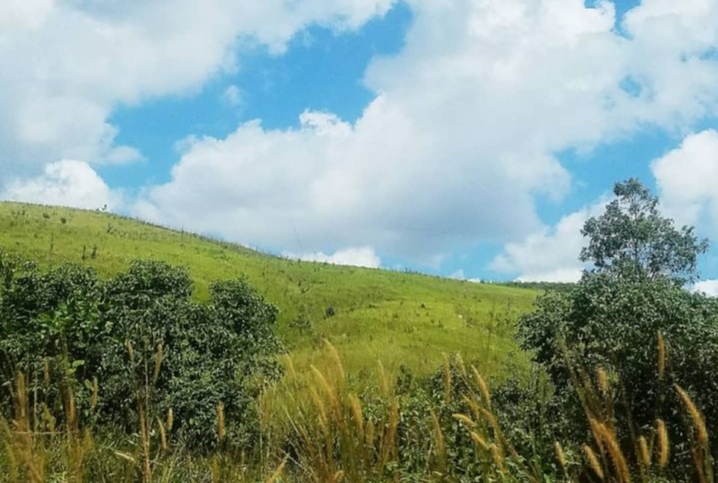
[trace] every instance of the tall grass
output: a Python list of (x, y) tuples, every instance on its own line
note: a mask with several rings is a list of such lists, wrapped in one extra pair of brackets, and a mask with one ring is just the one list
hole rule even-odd
[[(689, 393), (677, 385), (671, 388), (682, 403), (690, 427), (691, 441), (670, 441), (666, 424), (659, 414), (654, 425), (646, 428), (619, 427), (612, 396), (620, 381), (603, 368), (573, 371), (573, 386), (585, 412), (589, 432), (584, 442), (555, 441), (551, 450), (554, 459), (537, 463), (534, 455), (524, 453), (513, 444), (501, 423), (501, 408), (497, 406), (485, 377), (474, 367), (457, 360), (457, 370), (443, 369), (442, 399), (418, 412), (379, 364), (376, 381), (369, 390), (355, 383), (332, 344), (325, 343), (325, 358), (305, 369), (297, 369), (291, 358), (285, 357), (286, 376), (282, 382), (267, 390), (257, 403), (262, 434), (250, 452), (238, 453), (220, 445), (214, 454), (191, 454), (170, 437), (174, 417), (171, 410), (161, 416), (145, 405), (143, 395), (151, 388), (152, 380), (137, 380), (135, 405), (140, 418), (136, 434), (128, 435), (93, 427), (79, 416), (70, 384), (63, 384), (62, 414), (52, 416), (50, 409), (31, 395), (23, 374), (19, 374), (11, 386), (14, 401), (12, 418), (0, 424), (0, 482), (189, 482), (347, 482), (420, 481), (543, 482), (550, 478), (568, 482), (601, 481), (621, 483), (667, 481), (671, 453), (689, 447), (693, 457), (694, 478), (701, 483), (714, 483), (714, 471), (708, 432), (700, 410)], [(473, 454), (472, 472), (458, 471), (456, 457), (463, 450)], [(217, 406), (218, 440), (225, 438), (223, 406)], [(665, 346), (659, 336), (658, 375), (662, 378), (661, 359), (665, 357)], [(441, 416), (447, 407), (463, 407), (463, 411), (452, 413), (448, 424)], [(419, 436), (408, 429), (417, 420), (423, 429)], [(157, 347), (156, 370), (161, 370), (161, 348)], [(466, 441), (469, 447), (459, 447), (457, 441)], [(410, 467), (407, 460), (420, 462)], [(458, 394), (452, 388), (462, 388)]]
[(340, 359), (334, 348), (327, 343), (327, 349), (331, 356), (326, 367), (320, 369), (311, 365), (309, 373), (298, 376), (291, 361), (287, 360), (289, 377), (271, 393), (264, 396), (265, 404), (264, 424), (263, 433), (272, 435), (274, 440), (284, 441), (282, 445), (288, 458), (303, 481), (327, 482), (340, 481), (379, 481), (398, 456), (399, 403), (389, 379), (380, 365), (378, 388), (380, 392), (377, 405), (369, 412), (358, 395), (350, 388)]
[[(185, 482), (189, 481), (226, 482), (263, 481), (261, 473), (268, 473), (267, 481), (278, 481), (284, 470), (284, 464), (265, 468), (258, 464), (247, 465), (240, 455), (218, 452), (212, 455), (192, 454), (184, 449), (181, 441), (171, 441), (170, 432), (174, 424), (174, 416), (171, 409), (164, 415), (158, 415), (150, 403), (149, 395), (161, 369), (163, 350), (160, 344), (155, 355), (154, 372), (143, 370), (142, 374), (152, 374), (152, 379), (141, 376), (139, 371), (130, 375), (134, 383), (134, 408), (138, 417), (138, 426), (133, 434), (104, 427), (93, 427), (93, 416), (89, 414), (85, 421), (81, 420), (73, 388), (74, 380), (67, 376), (61, 381), (60, 414), (52, 415), (50, 404), (39, 399), (27, 389), (26, 376), (20, 372), (9, 389), (12, 393), (12, 417), (8, 420), (0, 417), (0, 483), (97, 482)], [(224, 436), (224, 420), (223, 409), (220, 404), (217, 409), (218, 438), (220, 443)], [(94, 411), (98, 395), (98, 384), (94, 380), (89, 411)], [(126, 346), (128, 357), (134, 363), (134, 350), (130, 341)], [(44, 373), (45, 386), (49, 386), (50, 371), (46, 362)]]

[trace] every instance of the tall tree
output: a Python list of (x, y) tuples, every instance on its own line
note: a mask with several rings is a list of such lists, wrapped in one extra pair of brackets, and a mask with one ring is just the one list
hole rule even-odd
[[(588, 238), (588, 245), (581, 251), (581, 260), (593, 262), (593, 267), (569, 291), (548, 293), (537, 299), (535, 310), (519, 318), (518, 331), (524, 349), (530, 350), (533, 360), (545, 368), (557, 389), (556, 397), (569, 424), (566, 429), (582, 427), (586, 419), (580, 400), (570, 389), (579, 374), (589, 375), (599, 368), (605, 369), (614, 379), (613, 391), (602, 396), (610, 399), (618, 427), (649, 428), (660, 415), (670, 427), (672, 441), (689, 441), (692, 436), (683, 424), (684, 408), (671, 388), (673, 382), (689, 391), (705, 415), (709, 431), (718, 434), (718, 300), (688, 291), (683, 285), (698, 278), (697, 259), (707, 248), (707, 241), (698, 240), (691, 227), (676, 228), (672, 220), (661, 215), (657, 198), (637, 180), (630, 179), (614, 186), (615, 199), (608, 204), (604, 213), (587, 221), (581, 233)], [(634, 441), (628, 435), (622, 439), (625, 454), (632, 454)], [(576, 437), (582, 437), (586, 427)]]
[(580, 259), (585, 262), (593, 262), (594, 271), (612, 273), (624, 277), (638, 279), (655, 279), (665, 277), (672, 279), (680, 285), (695, 281), (697, 277), (697, 257), (708, 249), (707, 240), (699, 240), (695, 234), (693, 227), (676, 228), (672, 219), (663, 217), (658, 209), (659, 201), (639, 180), (632, 178), (614, 185), (615, 199), (607, 205), (606, 211), (600, 216), (588, 219), (581, 232), (589, 241), (588, 245), (581, 250)]

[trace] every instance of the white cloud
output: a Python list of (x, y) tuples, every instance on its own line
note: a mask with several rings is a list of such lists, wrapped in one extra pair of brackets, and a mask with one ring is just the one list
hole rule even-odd
[(141, 157), (135, 150), (114, 144), (118, 130), (107, 121), (116, 106), (138, 104), (149, 98), (194, 92), (218, 72), (235, 69), (242, 49), (258, 44), (268, 46), (272, 52), (281, 53), (294, 35), (311, 24), (320, 24), (339, 30), (357, 28), (368, 20), (387, 11), (395, 0), (300, 0), (289, 2), (282, 0), (206, 0), (199, 3), (191, 0), (109, 0), (100, 2), (87, 0), (4, 0), (0, 14), (0, 185), (11, 177), (36, 175), (44, 164), (59, 159), (84, 159), (90, 162), (124, 162)]
[(693, 287), (693, 291), (700, 292), (713, 297), (718, 297), (718, 280), (705, 280), (696, 283)]
[(707, 130), (686, 137), (680, 146), (654, 161), (651, 167), (659, 189), (662, 204), (668, 214), (682, 224), (695, 225), (700, 223), (711, 235), (718, 236), (718, 131)]
[(349, 248), (336, 251), (334, 254), (328, 255), (323, 252), (319, 252), (300, 254), (294, 254), (286, 252), (283, 255), (288, 258), (300, 260), (361, 267), (373, 268), (377, 268), (381, 267), (381, 260), (372, 247), (362, 247), (360, 248)]
[(553, 227), (546, 227), (528, 236), (520, 242), (507, 244), (503, 252), (492, 261), (490, 268), (498, 272), (510, 274), (518, 272), (517, 281), (575, 282), (579, 280), (585, 266), (579, 259), (581, 249), (586, 243), (581, 231), (585, 222), (591, 217), (600, 215), (605, 209), (606, 201), (602, 200), (573, 213), (565, 216)]
[[(679, 224), (698, 225), (718, 235), (718, 134), (716, 130), (706, 130), (699, 133), (687, 135), (679, 146), (651, 163), (651, 169), (658, 186), (662, 210)], [(493, 261), (492, 268), (503, 273), (520, 273), (518, 280), (535, 281), (574, 281), (579, 279), (583, 266), (577, 259), (580, 249), (585, 243), (579, 232), (587, 217), (599, 215), (605, 207), (605, 201), (564, 217), (555, 227), (532, 234), (520, 243), (511, 243), (506, 246), (504, 252)], [(695, 289), (712, 294), (718, 290), (718, 281), (708, 280), (696, 283)]]
[(481, 283), (482, 281), (481, 279), (477, 278), (467, 278), (463, 269), (459, 269), (449, 275), (449, 278), (457, 280), (466, 281), (474, 283)]
[(223, 98), (229, 105), (233, 107), (237, 107), (241, 106), (244, 102), (244, 95), (242, 91), (238, 86), (234, 85), (229, 85), (225, 90), (223, 94)]
[(121, 202), (120, 196), (109, 188), (89, 164), (83, 161), (69, 160), (64, 160), (46, 166), (43, 175), (27, 180), (17, 180), (8, 184), (7, 188), (0, 193), (0, 199), (91, 209), (98, 209), (106, 207), (111, 210), (119, 207)]
[[(377, 95), (357, 122), (349, 124), (328, 113), (306, 112), (297, 129), (267, 130), (257, 121), (243, 124), (225, 139), (190, 138), (167, 184), (147, 188), (133, 212), (154, 220), (279, 250), (293, 247), (298, 235), (304, 246), (371, 246), (380, 251), (428, 260), (481, 241), (514, 242), (512, 246), (543, 247), (557, 236), (543, 228), (533, 207), (537, 195), (559, 199), (570, 189), (570, 175), (554, 155), (568, 148), (586, 148), (628, 136), (648, 126), (685, 132), (705, 116), (718, 114), (718, 62), (709, 53), (718, 46), (718, 3), (710, 0), (645, 0), (622, 19), (616, 19), (614, 5), (606, 0), (588, 8), (583, 0), (407, 0), (415, 17), (400, 54), (374, 60), (364, 81)], [(237, 69), (246, 45), (261, 44), (280, 54), (293, 36), (312, 23), (351, 30), (391, 8), (394, 0), (268, 0), (264, 1), (206, 0), (199, 5), (189, 0), (111, 0), (105, 1), (9, 0), (0, 15), (0, 186), (11, 178), (36, 176), (49, 161), (69, 158), (100, 162), (128, 162), (141, 156), (135, 149), (116, 145), (117, 128), (107, 121), (115, 106), (140, 104), (148, 98), (196, 92), (216, 73)], [(506, 267), (534, 276), (564, 278), (577, 269), (567, 264), (539, 266), (524, 259), (519, 248), (507, 254)], [(18, 186), (45, 186), (46, 174)], [(624, 90), (628, 80), (635, 88)]]
[[(545, 233), (533, 207), (537, 194), (559, 199), (570, 189), (570, 175), (553, 154), (569, 148), (586, 148), (628, 136), (649, 125), (667, 129), (686, 129), (703, 116), (718, 113), (718, 63), (702, 53), (717, 44), (718, 8), (710, 1), (673, 2), (669, 10), (661, 0), (645, 0), (623, 20), (625, 35), (618, 32), (613, 5), (607, 1), (588, 8), (582, 0), (546, 0), (460, 1), (410, 0), (415, 17), (401, 54), (375, 60), (366, 73), (366, 84), (378, 95), (353, 125), (328, 114), (307, 113), (298, 129), (266, 130), (257, 122), (246, 123), (225, 139), (195, 139), (173, 169), (171, 182), (148, 189), (135, 212), (151, 219), (208, 232), (219, 232), (233, 239), (278, 249), (294, 246), (295, 228), (306, 247), (372, 245), (380, 252), (425, 259), (482, 241), (509, 242), (540, 233), (525, 243), (542, 245)], [(514, 255), (516, 267), (535, 276), (574, 279), (580, 267), (561, 263), (569, 273), (549, 264), (535, 266)], [(687, 28), (692, 35), (675, 41)], [(628, 78), (636, 89), (624, 90)]]

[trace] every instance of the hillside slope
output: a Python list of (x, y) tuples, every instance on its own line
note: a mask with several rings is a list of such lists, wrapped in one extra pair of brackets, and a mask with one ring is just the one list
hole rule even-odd
[[(122, 271), (133, 258), (152, 258), (187, 267), (196, 284), (195, 297), (206, 298), (211, 281), (243, 276), (281, 310), (278, 332), (298, 362), (310, 362), (320, 352), (316, 350), (323, 337), (328, 337), (340, 351), (347, 367), (358, 371), (374, 367), (379, 359), (391, 371), (404, 364), (420, 374), (434, 370), (446, 353), (461, 352), (464, 357), (481, 365), (484, 371), (495, 372), (515, 348), (512, 322), (517, 313), (528, 309), (537, 292), (531, 290), (465, 282), (420, 275), (281, 259), (238, 246), (214, 241), (191, 234), (168, 230), (106, 213), (4, 202), (0, 202), (0, 248), (38, 262), (44, 267), (56, 266), (67, 261), (88, 264), (106, 276)], [(311, 321), (311, 329), (301, 328), (291, 322), (302, 317)], [(337, 313), (333, 317), (325, 316), (329, 306)], [(525, 361), (525, 356), (511, 358), (520, 364)]]

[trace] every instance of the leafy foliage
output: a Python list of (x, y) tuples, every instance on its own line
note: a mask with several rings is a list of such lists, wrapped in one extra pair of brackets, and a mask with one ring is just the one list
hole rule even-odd
[(658, 209), (658, 199), (636, 179), (632, 178), (614, 186), (615, 199), (608, 204), (603, 215), (589, 219), (582, 228), (582, 234), (589, 238), (589, 244), (581, 251), (580, 259), (585, 262), (589, 261), (593, 263), (597, 271), (608, 271), (621, 276), (653, 280), (666, 277), (673, 279), (680, 284), (694, 281), (697, 275), (697, 257), (708, 249), (707, 240), (698, 240), (692, 227), (674, 228), (674, 222), (670, 218), (662, 217)]
[[(18, 370), (30, 375), (36, 391), (51, 405), (59, 405), (68, 380), (82, 410), (93, 410), (101, 421), (127, 428), (136, 427), (140, 406), (153, 417), (164, 416), (171, 408), (177, 420), (174, 431), (193, 445), (208, 446), (217, 442), (216, 408), (221, 402), (230, 424), (225, 430), (230, 440), (239, 443), (250, 436), (252, 403), (263, 383), (278, 375), (278, 369), (270, 357), (281, 349), (272, 331), (278, 311), (243, 280), (217, 282), (211, 286), (211, 296), (207, 305), (191, 301), (192, 284), (186, 270), (153, 261), (136, 261), (124, 272), (106, 281), (100, 280), (92, 269), (67, 264), (45, 273), (32, 264), (24, 263), (0, 252), (0, 272), (3, 282), (0, 294), (0, 358), (3, 378), (7, 381), (13, 379)], [(4, 408), (11, 406), (5, 392)], [(97, 394), (93, 395), (94, 380), (98, 382)], [(60, 384), (48, 384), (47, 380), (58, 380)]]
[[(610, 391), (617, 419), (635, 431), (651, 426), (659, 413), (667, 414), (669, 429), (680, 439), (689, 440), (681, 415), (681, 403), (671, 385), (678, 383), (697, 397), (697, 404), (703, 408), (711, 431), (718, 429), (718, 300), (686, 291), (681, 284), (696, 277), (696, 259), (708, 246), (696, 240), (692, 228), (674, 229), (672, 220), (661, 217), (657, 209), (657, 200), (634, 179), (616, 185), (616, 200), (609, 204), (604, 215), (588, 220), (582, 232), (590, 238), (580, 258), (593, 261), (595, 269), (586, 273), (570, 291), (547, 293), (537, 300), (535, 311), (520, 317), (518, 325), (523, 348), (532, 351), (534, 361), (546, 369), (557, 389), (557, 398), (562, 400), (567, 426), (576, 436), (587, 429), (585, 411), (587, 402), (566, 391), (571, 386), (583, 386), (586, 381), (598, 385), (593, 375), (599, 367), (620, 383)], [(627, 433), (622, 435), (626, 444), (633, 444), (635, 434)]]

